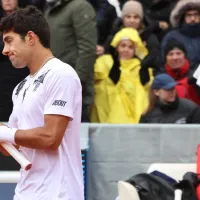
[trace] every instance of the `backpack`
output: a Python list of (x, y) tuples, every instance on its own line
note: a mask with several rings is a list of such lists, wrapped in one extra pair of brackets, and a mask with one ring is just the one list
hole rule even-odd
[(173, 182), (172, 179), (169, 179), (170, 177), (167, 178), (163, 176), (153, 174), (153, 173), (149, 174), (145, 173), (138, 174), (129, 178), (126, 182), (130, 183), (132, 185), (137, 189), (139, 196), (141, 200), (174, 200), (174, 193), (175, 189), (181, 189), (183, 192), (182, 196), (182, 200), (198, 200), (197, 197), (196, 192), (196, 188), (199, 183), (198, 179), (197, 174), (191, 172), (187, 172), (183, 177), (183, 178), (184, 179), (177, 183)]

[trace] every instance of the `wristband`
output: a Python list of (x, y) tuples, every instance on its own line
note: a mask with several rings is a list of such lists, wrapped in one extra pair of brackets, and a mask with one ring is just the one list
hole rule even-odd
[(16, 144), (15, 141), (15, 134), (18, 129), (14, 128), (10, 128), (6, 126), (0, 126), (0, 141), (4, 142), (8, 142), (12, 144)]

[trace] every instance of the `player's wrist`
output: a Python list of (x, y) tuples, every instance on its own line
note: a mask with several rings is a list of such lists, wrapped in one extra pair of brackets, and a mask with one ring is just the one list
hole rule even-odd
[(15, 137), (16, 131), (19, 129), (14, 128), (10, 128), (6, 126), (0, 126), (0, 142), (8, 142), (12, 144), (16, 144), (15, 141)]

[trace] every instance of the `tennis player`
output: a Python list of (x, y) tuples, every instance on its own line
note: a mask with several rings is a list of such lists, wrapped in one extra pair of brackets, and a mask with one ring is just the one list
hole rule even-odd
[(17, 85), (13, 92), (13, 111), (9, 120), (9, 127), (0, 125), (0, 142), (9, 142), (20, 147), (20, 151), (25, 157), (31, 161), (33, 165), (30, 171), (21, 170), (21, 177), (16, 187), (14, 200), (84, 200), (83, 187), (83, 180), (81, 159), (80, 138), (79, 132), (81, 117), (82, 90), (80, 81), (78, 76), (71, 66), (54, 57), (50, 49), (50, 32), (49, 27), (41, 12), (31, 5), (30, 7), (18, 10), (2, 19), (0, 23), (0, 31), (2, 32), (4, 44), (3, 54), (8, 56), (14, 67), (19, 68), (28, 67), (30, 71), (30, 75)]

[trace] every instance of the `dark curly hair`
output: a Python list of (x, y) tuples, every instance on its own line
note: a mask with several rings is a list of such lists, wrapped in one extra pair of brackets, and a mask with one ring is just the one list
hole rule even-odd
[(19, 9), (5, 17), (2, 18), (0, 22), (0, 32), (7, 32), (11, 31), (11, 30), (20, 35), (23, 40), (29, 31), (33, 31), (39, 38), (42, 45), (46, 48), (50, 48), (50, 30), (49, 26), (47, 22), (43, 16), (42, 12), (38, 10), (35, 6), (27, 6), (26, 8), (20, 9)]

